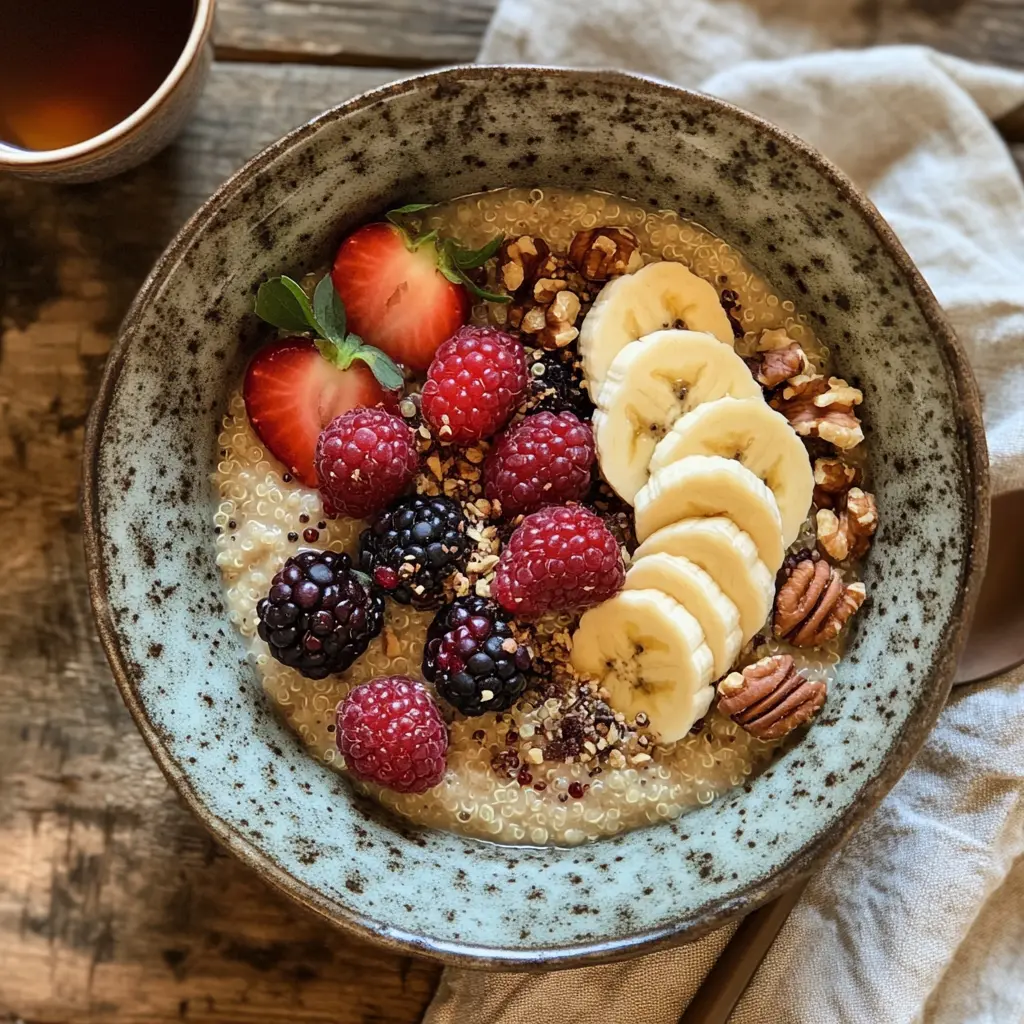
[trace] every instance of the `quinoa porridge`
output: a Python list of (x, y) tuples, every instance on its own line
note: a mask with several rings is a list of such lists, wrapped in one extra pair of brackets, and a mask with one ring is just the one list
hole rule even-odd
[[(269, 315), (271, 294), (260, 311), (290, 340), (258, 353), (222, 420), (217, 471), (216, 547), (232, 621), (245, 638), (268, 697), (314, 756), (411, 822), (504, 843), (573, 845), (686, 813), (762, 771), (788, 733), (809, 723), (835, 681), (844, 625), (865, 597), (855, 569), (878, 522), (872, 497), (862, 488), (864, 468), (856, 410), (862, 395), (829, 373), (829, 353), (791, 302), (781, 300), (734, 248), (678, 215), (607, 194), (547, 188), (503, 190), (395, 212), (390, 222), (364, 226), (343, 242), (330, 279), (303, 278), (304, 308), (292, 281), (283, 299), (311, 312)], [(377, 724), (378, 705), (344, 709), (346, 696), (362, 684), (390, 677), (424, 681), (421, 706), (388, 758), (416, 757), (420, 740), (440, 761), (390, 776), (364, 732), (346, 742), (341, 733)], [(779, 418), (801, 452), (758, 471), (756, 444), (714, 439), (732, 415)], [(446, 407), (446, 371), (471, 372), (480, 337), (513, 352), (507, 379), (487, 380), (470, 421), (465, 391)], [(604, 584), (548, 579), (557, 530), (587, 530), (586, 551), (601, 549), (614, 563), (593, 564)], [(694, 538), (713, 527), (733, 532), (750, 550), (752, 581), (713, 576), (720, 554), (704, 560)], [(602, 607), (613, 623), (665, 619), (664, 638), (609, 638)], [(299, 570), (282, 580), (285, 561), (305, 551), (346, 552), (353, 560)], [(655, 342), (680, 361), (669, 386), (641, 365)], [(340, 653), (316, 639), (315, 615), (336, 631), (343, 607), (350, 616)], [(422, 528), (425, 550), (444, 552), (429, 572), (409, 555), (408, 537)], [(655, 286), (654, 268), (678, 264), (693, 273)], [(446, 508), (458, 537), (433, 546)], [(554, 444), (575, 452), (553, 470), (543, 464)], [(380, 405), (376, 419), (342, 424), (340, 417)], [(761, 538), (766, 502), (781, 537)], [(706, 345), (729, 366), (705, 372)], [(433, 622), (429, 676), (424, 680), (424, 652)], [(404, 320), (392, 314), (404, 303), (418, 303)], [(511, 392), (505, 411), (486, 403)], [(377, 347), (350, 358), (361, 340)]]

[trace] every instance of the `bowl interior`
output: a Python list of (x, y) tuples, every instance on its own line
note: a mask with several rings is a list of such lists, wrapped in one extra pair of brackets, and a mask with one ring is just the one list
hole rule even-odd
[[(258, 157), (209, 201), (168, 250), (130, 313), (95, 410), (87, 456), (86, 518), (94, 597), (101, 633), (126, 699), (163, 767), (218, 836), (271, 881), (330, 918), (375, 939), (463, 963), (522, 965), (620, 957), (662, 942), (692, 938), (771, 895), (833, 846), (897, 778), (930, 726), (947, 692), (965, 613), (964, 595), (984, 479), (976, 396), (963, 375), (948, 327), (886, 227), (840, 176), (796, 141), (716, 100), (615, 73), (473, 68), (422, 76), (356, 100), (303, 127)], [(844, 376), (865, 391), (864, 417), (882, 526), (864, 570), (870, 599), (855, 623), (839, 680), (817, 725), (762, 776), (682, 818), (574, 850), (502, 848), (440, 832), (404, 828), (353, 797), (345, 781), (313, 760), (272, 712), (225, 612), (212, 535), (217, 424), (259, 332), (250, 313), (256, 284), (266, 275), (307, 269), (327, 259), (344, 230), (388, 207), (503, 186), (596, 187), (680, 211), (739, 247), (776, 287), (810, 316)]]

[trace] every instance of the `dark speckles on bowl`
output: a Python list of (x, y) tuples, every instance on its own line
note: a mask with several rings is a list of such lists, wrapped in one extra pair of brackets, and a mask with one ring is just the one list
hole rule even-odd
[[(85, 458), (85, 517), (91, 588), (100, 634), (126, 702), (168, 777), (219, 839), (273, 884), (334, 922), (373, 940), (467, 965), (547, 966), (618, 958), (697, 936), (765, 900), (817, 864), (882, 797), (923, 741), (947, 694), (985, 557), (987, 522), (986, 460), (978, 397), (962, 353), (928, 289), (874, 208), (834, 168), (796, 139), (718, 100), (620, 74), (513, 68), (464, 68), (415, 78), (356, 99), (298, 129), (253, 160), (210, 199), (163, 255), (127, 317), (90, 421)], [(504, 849), (439, 832), (410, 829), (354, 798), (345, 783), (312, 759), (269, 709), (222, 602), (211, 531), (218, 417), (252, 347), (250, 313), (255, 282), (325, 261), (344, 230), (387, 207), (504, 186), (594, 186), (682, 212), (738, 246), (814, 322), (844, 375), (864, 388), (875, 485), (884, 524), (865, 569), (871, 602), (857, 620), (839, 681), (820, 722), (763, 775), (686, 817), (579, 849)]]

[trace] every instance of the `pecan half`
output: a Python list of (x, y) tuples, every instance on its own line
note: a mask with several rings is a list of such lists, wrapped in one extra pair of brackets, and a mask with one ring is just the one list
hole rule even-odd
[(846, 492), (845, 506), (837, 513), (829, 509), (820, 509), (816, 516), (817, 540), (824, 553), (837, 561), (844, 561), (848, 558), (861, 558), (868, 550), (879, 521), (874, 495), (855, 487)]
[(601, 281), (635, 271), (643, 265), (637, 236), (628, 228), (608, 226), (577, 232), (573, 238), (569, 250), (569, 259), (588, 281)]
[(813, 473), (814, 481), (813, 501), (820, 510), (842, 505), (849, 489), (859, 484), (861, 479), (861, 470), (857, 467), (851, 466), (837, 458), (819, 458), (815, 460)]
[(793, 378), (771, 402), (772, 407), (784, 414), (801, 437), (818, 437), (843, 450), (851, 449), (864, 440), (864, 434), (853, 408), (864, 400), (862, 392), (852, 387), (844, 379), (832, 377), (826, 378), (817, 374), (802, 374)]
[(864, 583), (845, 584), (839, 572), (815, 554), (803, 558), (794, 565), (777, 593), (773, 623), (775, 636), (799, 647), (813, 647), (820, 646), (834, 639), (866, 598)]
[(809, 680), (795, 669), (794, 660), (791, 655), (779, 654), (764, 658), (738, 672), (733, 672), (718, 684), (718, 710), (756, 737), (765, 740), (778, 739), (811, 720), (824, 703), (827, 689), (825, 682)]

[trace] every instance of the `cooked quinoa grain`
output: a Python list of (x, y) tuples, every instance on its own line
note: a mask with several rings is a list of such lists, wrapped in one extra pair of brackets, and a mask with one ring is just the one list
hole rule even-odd
[[(353, 784), (416, 823), (506, 843), (573, 845), (679, 815), (752, 777), (768, 763), (777, 744), (758, 741), (713, 710), (698, 731), (668, 747), (657, 746), (645, 731), (646, 723), (617, 721), (581, 741), (571, 763), (544, 759), (545, 728), (563, 712), (558, 700), (529, 692), (508, 712), (453, 720), (446, 778), (426, 794), (399, 794), (361, 783)], [(306, 547), (355, 552), (362, 522), (326, 518), (318, 493), (292, 480), (262, 446), (248, 422), (240, 391), (232, 397), (218, 440), (221, 456), (214, 479), (220, 497), (212, 529), (231, 619), (246, 640), (268, 696), (313, 755), (332, 768), (345, 769), (334, 736), (334, 708), (353, 686), (380, 675), (404, 674), (419, 678), (426, 629), (433, 615), (388, 601), (385, 632), (345, 674), (313, 682), (273, 660), (256, 633), (256, 607), (285, 558)], [(556, 189), (516, 189), (466, 197), (430, 209), (420, 224), (474, 247), (485, 244), (497, 231), (512, 237), (536, 234), (564, 252), (575, 232), (601, 225), (624, 225), (636, 234), (646, 260), (676, 259), (729, 295), (732, 315), (743, 331), (736, 350), (751, 353), (762, 329), (784, 327), (820, 368), (828, 356), (791, 302), (781, 300), (730, 245), (672, 212), (652, 211), (612, 195)], [(839, 653), (836, 644), (822, 650), (796, 653), (804, 674), (831, 682)], [(746, 653), (748, 661), (787, 647), (771, 640)], [(472, 319), (482, 323), (495, 318), (495, 307), (475, 306)], [(572, 630), (572, 618), (547, 624), (553, 632)], [(814, 543), (810, 522), (795, 548)], [(401, 413), (412, 419), (418, 414), (414, 402), (405, 400)], [(471, 465), (481, 460), (482, 451), (465, 455)]]

